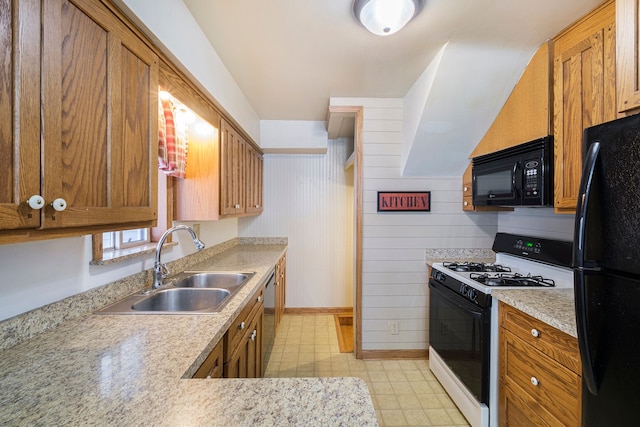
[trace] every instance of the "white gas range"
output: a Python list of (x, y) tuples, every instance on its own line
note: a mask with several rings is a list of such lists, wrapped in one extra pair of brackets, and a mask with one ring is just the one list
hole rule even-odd
[(498, 321), (497, 304), (492, 302), (491, 290), (497, 287), (501, 289), (564, 289), (573, 287), (573, 274), (570, 268), (573, 243), (504, 233), (497, 233), (492, 249), (497, 253), (495, 263), (488, 264), (454, 261), (433, 264), (429, 283), (430, 293), (429, 336), (430, 346), (429, 351), (430, 367), (472, 426), (497, 426), (498, 376)]

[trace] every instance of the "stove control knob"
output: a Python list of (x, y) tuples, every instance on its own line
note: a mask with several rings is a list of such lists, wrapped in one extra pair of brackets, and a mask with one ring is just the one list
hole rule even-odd
[(468, 298), (472, 301), (476, 301), (477, 299), (477, 291), (474, 289), (469, 289), (468, 292)]

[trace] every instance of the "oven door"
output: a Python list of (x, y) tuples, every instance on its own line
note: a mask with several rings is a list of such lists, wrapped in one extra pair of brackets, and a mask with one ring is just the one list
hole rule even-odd
[(472, 183), (473, 189), (473, 204), (476, 206), (515, 206), (521, 204), (522, 171), (521, 164), (515, 156), (510, 157), (479, 164), (474, 163), (472, 173), (473, 179)]
[(488, 404), (489, 386), (490, 315), (491, 307), (481, 308), (431, 279), (429, 283), (430, 293), (429, 336), (430, 346), (434, 348), (449, 368), (481, 403)]

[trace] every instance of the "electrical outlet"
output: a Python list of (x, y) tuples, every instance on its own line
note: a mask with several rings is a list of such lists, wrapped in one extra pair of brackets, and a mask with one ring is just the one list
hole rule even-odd
[(192, 227), (198, 239), (200, 239), (200, 224), (198, 223), (194, 223)]
[(388, 323), (390, 333), (394, 335), (398, 335), (399, 333), (399, 322), (397, 321), (392, 321)]

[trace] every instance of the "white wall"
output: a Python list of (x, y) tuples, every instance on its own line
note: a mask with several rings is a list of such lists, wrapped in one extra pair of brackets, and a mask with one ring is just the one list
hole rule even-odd
[(353, 236), (352, 215), (353, 199), (352, 174), (344, 171), (344, 162), (348, 156), (346, 139), (328, 140), (327, 154), (264, 154), (264, 212), (259, 216), (239, 219), (239, 236), (244, 237), (288, 237), (287, 268), (287, 293), (286, 307), (353, 307), (353, 267), (352, 244)]
[[(491, 246), (497, 227), (497, 215), (462, 212), (461, 176), (430, 178), (401, 176), (402, 131), (403, 127), (403, 103), (401, 99), (334, 99), (331, 105), (364, 105), (364, 120), (363, 163), (364, 171), (363, 288), (363, 349), (425, 349), (427, 345), (427, 268), (424, 261), (424, 248), (486, 248)], [(377, 213), (377, 191), (395, 191), (431, 191), (431, 213)], [(399, 321), (399, 335), (392, 335), (389, 331), (389, 321)]]
[(573, 241), (574, 221), (575, 215), (571, 214), (555, 214), (552, 208), (517, 208), (512, 212), (500, 212), (498, 222), (498, 231), (537, 237), (560, 240)]
[(202, 89), (210, 93), (218, 102), (242, 127), (256, 142), (260, 141), (260, 124), (257, 114), (217, 54), (182, 0), (114, 0), (117, 5), (149, 36), (151, 40), (179, 65), (185, 73), (199, 82)]

